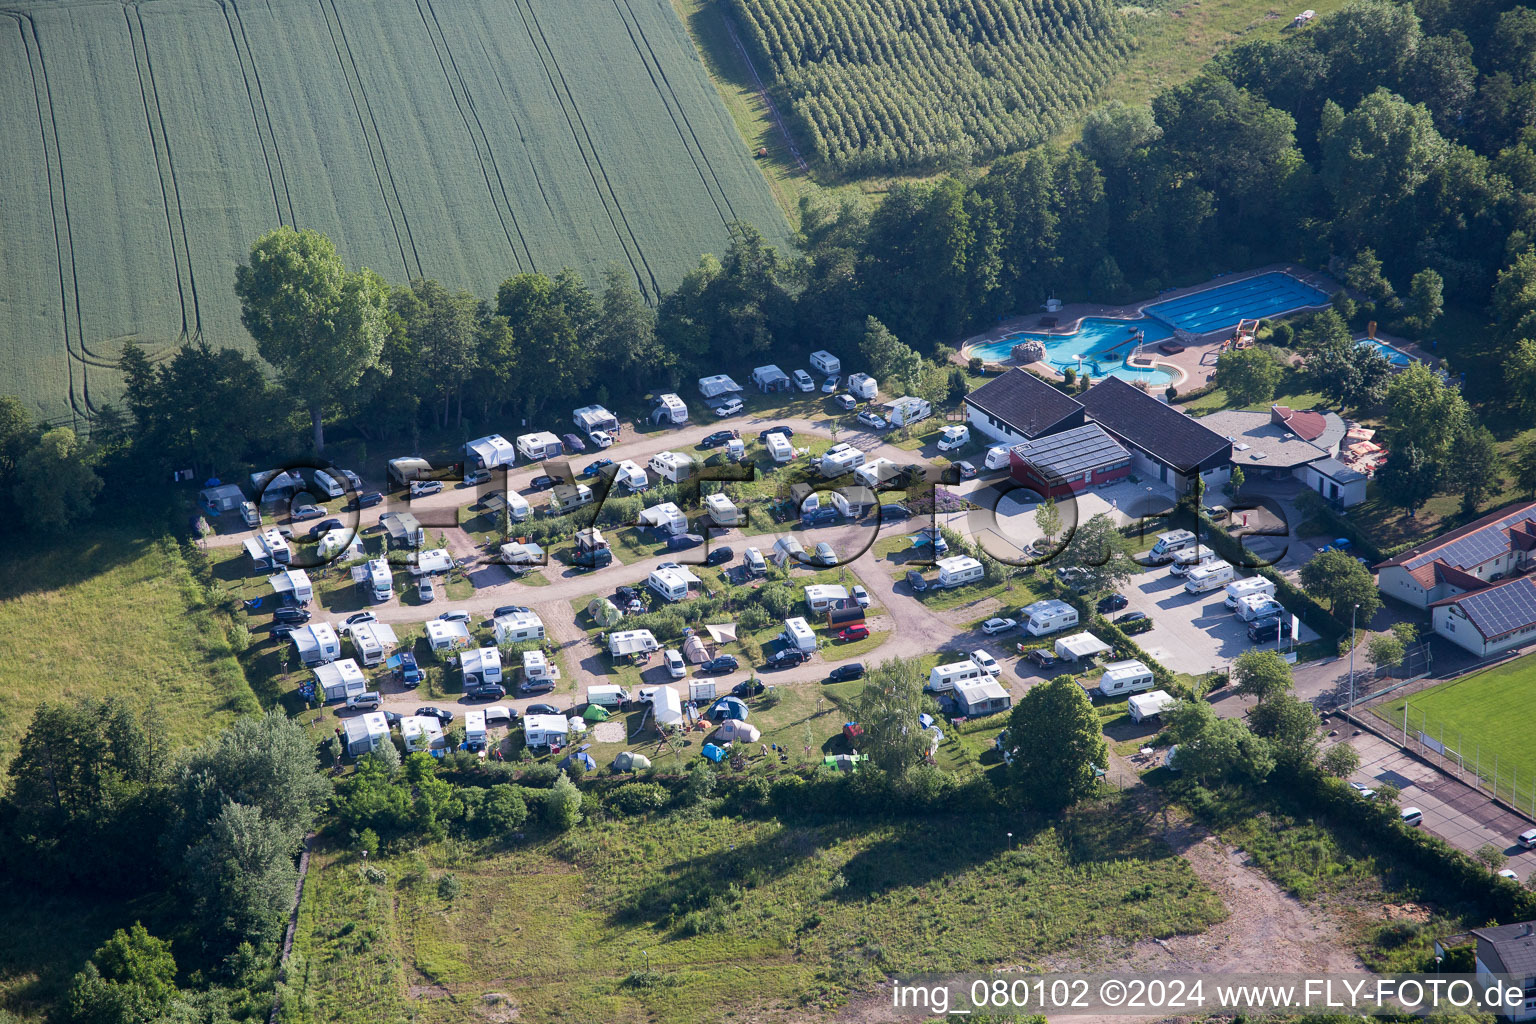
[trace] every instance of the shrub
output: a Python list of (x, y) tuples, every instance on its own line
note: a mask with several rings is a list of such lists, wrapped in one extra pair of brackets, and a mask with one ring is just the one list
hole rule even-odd
[(633, 782), (622, 786), (608, 796), (606, 802), (609, 808), (617, 813), (625, 815), (639, 815), (654, 812), (666, 806), (670, 799), (668, 791), (659, 784), (647, 782)]

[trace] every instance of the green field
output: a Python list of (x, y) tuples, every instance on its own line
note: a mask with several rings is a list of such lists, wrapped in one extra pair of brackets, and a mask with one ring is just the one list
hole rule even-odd
[(173, 540), (150, 540), (125, 530), (85, 529), (65, 545), (5, 552), (5, 582), (0, 584), (0, 766), (10, 761), (38, 703), (118, 694), (141, 706), (155, 706), (162, 714), (175, 746), (191, 745), (228, 724), (236, 714), (260, 710), (231, 649), (218, 614), (210, 609)]
[(1507, 799), (1513, 799), (1519, 807), (1530, 808), (1536, 800), (1536, 752), (1530, 745), (1527, 710), (1536, 696), (1536, 657), (1527, 656), (1372, 708), (1375, 714), (1400, 734), (1404, 726), (1404, 704), (1408, 706), (1407, 727), (1410, 736), (1421, 731), (1447, 748), (1450, 757), (1459, 752), (1468, 770), (1475, 770), (1491, 784), (1497, 767), (1497, 790)]
[(540, 0), (231, 1), (161, 0), (132, 5), (39, 2), (10, 9), (0, 24), (0, 121), (10, 129), (0, 153), (0, 367), (0, 392), (18, 392), (36, 413), (52, 418), (106, 403), (118, 392), (114, 362), (128, 338), (160, 353), (198, 333), (214, 344), (247, 345), (232, 287), (234, 268), (257, 236), (284, 222), (330, 235), (349, 264), (368, 265), (396, 283), (424, 275), (485, 296), (516, 272), (573, 267), (592, 283), (610, 263), (625, 266), (650, 297), (675, 284), (704, 251), (724, 251), (727, 223), (747, 220), (781, 243), (787, 227), (677, 17), (665, 0), (636, 0), (572, 5)]
[[(713, 1020), (792, 1021), (832, 1019), (849, 992), (872, 989), (884, 977), (1029, 962), (1109, 936), (1122, 940), (1200, 931), (1225, 916), (1220, 901), (1168, 847), (1114, 808), (1082, 808), (1056, 827), (1035, 828), (1020, 820), (931, 819), (905, 826), (852, 821), (800, 824), (730, 818), (692, 812), (608, 822), (505, 850), (438, 845), (379, 862), (388, 876), (383, 884), (366, 883), (353, 856), (329, 850), (312, 859), (295, 948), (302, 958), (285, 1021), (385, 1024), (397, 1021), (551, 1020), (693, 1024)], [(449, 905), (438, 894), (438, 878), (454, 873), (463, 890)], [(1018, 832), (1010, 853), (1005, 831)]]

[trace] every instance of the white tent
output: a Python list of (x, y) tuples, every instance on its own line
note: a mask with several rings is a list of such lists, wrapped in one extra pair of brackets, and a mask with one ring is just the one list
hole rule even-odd
[(755, 726), (747, 722), (733, 719), (728, 719), (719, 726), (716, 733), (716, 738), (722, 741), (737, 742), (758, 742), (761, 737), (761, 731)]
[(517, 454), (514, 445), (499, 434), (491, 434), (466, 443), (465, 448), (466, 463), (469, 468), (493, 469), (514, 464)]
[(698, 383), (700, 393), (707, 399), (714, 398), (724, 394), (741, 392), (743, 389), (730, 376), (722, 374), (699, 378)]
[(704, 627), (713, 642), (719, 644), (737, 641), (737, 626), (734, 622), (725, 624), (708, 625)]
[(650, 690), (642, 691), (642, 698), (647, 696), (651, 699), (653, 713), (658, 724), (670, 726), (680, 724), (683, 720), (682, 701), (678, 691), (669, 686), (661, 686)]
[(1062, 638), (1055, 641), (1055, 652), (1059, 657), (1074, 661), (1095, 656), (1112, 650), (1111, 646), (1093, 635), (1085, 631)]

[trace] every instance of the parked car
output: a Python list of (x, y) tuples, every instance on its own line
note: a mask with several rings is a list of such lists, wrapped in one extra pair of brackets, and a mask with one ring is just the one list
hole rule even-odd
[(840, 374), (827, 377), (822, 386), (822, 392), (826, 394), (832, 394), (836, 392), (841, 380)]
[(412, 499), (436, 494), (443, 490), (443, 483), (438, 480), (417, 480), (411, 482), (409, 492)]
[(1250, 641), (1258, 643), (1273, 642), (1282, 639), (1286, 639), (1292, 637), (1292, 621), (1290, 615), (1284, 615), (1255, 620), (1248, 624), (1247, 633)]
[(384, 499), (383, 493), (378, 491), (372, 491), (358, 495), (354, 504), (357, 509), (367, 508), (376, 506), (382, 503)]
[(1402, 809), (1400, 813), (1400, 820), (1411, 827), (1417, 827), (1422, 824), (1424, 815), (1421, 809), (1411, 806)]
[(351, 711), (366, 711), (377, 710), (381, 704), (381, 695), (375, 691), (368, 691), (348, 698), (345, 703), (345, 709)]
[(454, 718), (454, 714), (450, 711), (438, 708), (434, 706), (425, 706), (417, 708), (414, 714), (419, 717), (433, 717), (438, 719), (441, 724), (446, 725), (452, 722)]
[(534, 491), (540, 491), (550, 489), (560, 482), (557, 478), (546, 474), (542, 474), (534, 477), (530, 482), (529, 488)]
[(985, 634), (990, 636), (999, 634), (1016, 628), (1018, 624), (1016, 619), (1005, 617), (994, 617), (983, 623), (981, 628)]
[(523, 613), (528, 613), (530, 608), (523, 606), (508, 605), (510, 606), (501, 606), (495, 609), (492, 614), (492, 619), (509, 615)]
[(498, 683), (482, 683), (465, 689), (465, 698), (472, 700), (499, 700), (506, 696), (506, 689)]
[(1536, 848), (1536, 829), (1530, 829), (1520, 834), (1516, 839), (1517, 844), (1523, 848), (1527, 849)]
[(791, 648), (782, 648), (768, 657), (767, 662), (768, 667), (777, 669), (797, 666), (810, 659), (810, 653)]
[(462, 483), (466, 487), (470, 487), (489, 482), (492, 474), (490, 469), (480, 468), (471, 471), (465, 474)]
[(455, 609), (443, 613), (438, 616), (439, 620), (449, 622), (461, 622), (467, 624), (473, 620), (469, 611), (461, 609)]
[(687, 533), (669, 536), (666, 542), (666, 550), (673, 551), (689, 549), (703, 543), (703, 536), (696, 534)]
[(567, 433), (560, 436), (567, 454), (584, 454), (587, 450), (585, 442), (577, 435), (573, 433)]
[(748, 679), (737, 684), (731, 689), (731, 694), (736, 697), (747, 698), (760, 695), (767, 689), (763, 683), (755, 679)]
[(401, 725), (405, 716), (397, 712), (385, 711), (383, 712), (387, 725), (391, 728), (399, 728)]
[(793, 372), (792, 376), (795, 384), (799, 391), (804, 392), (813, 392), (815, 389), (815, 384), (813, 379), (805, 369), (798, 369)]
[(996, 677), (1001, 674), (1001, 666), (991, 654), (984, 650), (978, 650), (971, 653), (971, 661), (989, 675)]
[(345, 627), (349, 628), (356, 625), (376, 622), (377, 618), (374, 612), (368, 611), (364, 611), (348, 616), (344, 622)]
[(885, 429), (888, 425), (886, 419), (868, 408), (858, 413), (857, 420), (862, 424), (872, 429), (879, 430)]
[(854, 585), (851, 589), (851, 596), (860, 608), (868, 608), (871, 604), (871, 599), (866, 589), (861, 585)]
[(736, 657), (725, 653), (709, 660), (699, 666), (699, 671), (708, 674), (722, 674), (738, 670), (738, 661)]
[(870, 634), (868, 627), (862, 624), (857, 624), (844, 628), (837, 633), (837, 639), (847, 642), (867, 639)]
[(712, 550), (707, 557), (705, 563), (708, 566), (715, 566), (725, 564), (733, 560), (734, 556), (734, 552), (732, 548), (728, 546), (722, 546)]
[[(1113, 620), (1115, 624), (1120, 626), (1127, 632), (1139, 632), (1151, 628), (1151, 621), (1147, 613), (1140, 611), (1131, 611), (1118, 616)], [(1147, 625), (1137, 625), (1143, 622)]]
[(786, 439), (794, 437), (794, 430), (790, 427), (786, 425), (778, 425), (766, 429), (760, 432), (758, 436), (759, 443), (765, 444), (769, 434), (778, 433), (784, 435)]
[(1128, 604), (1128, 600), (1123, 594), (1116, 592), (1101, 599), (1096, 606), (1099, 613), (1104, 614), (1125, 608)]
[(312, 613), (302, 608), (294, 607), (279, 607), (273, 613), (273, 622), (278, 624), (291, 625), (299, 625), (309, 622)]
[(598, 475), (602, 469), (615, 464), (615, 460), (608, 458), (602, 458), (589, 463), (583, 470), (581, 474), (584, 477), (592, 477)]
[(865, 670), (861, 662), (851, 662), (834, 667), (828, 676), (828, 681), (834, 683), (859, 679), (863, 677)]
[(434, 601), (436, 595), (435, 586), (431, 577), (422, 577), (417, 586), (418, 598), (421, 603), (430, 603)]
[(961, 461), (954, 464), (959, 473), (960, 479), (966, 480), (975, 478), (978, 474), (978, 470), (973, 464), (968, 461)]
[(1361, 783), (1356, 782), (1352, 782), (1348, 785), (1363, 799), (1369, 800), (1374, 799), (1377, 791)]
[(910, 588), (916, 592), (924, 592), (927, 588), (927, 583), (919, 572), (915, 570), (908, 570), (905, 579)]
[(1497, 872), (1498, 877), (1519, 882), (1519, 876), (1517, 872), (1511, 869), (1505, 868)]
[(1053, 669), (1060, 661), (1059, 657), (1051, 650), (1044, 648), (1035, 648), (1025, 655), (1026, 659), (1043, 670)]
[(593, 443), (600, 449), (604, 449), (613, 445), (616, 442), (614, 436), (607, 431), (603, 430), (594, 430), (589, 436)]
[(345, 525), (341, 519), (332, 517), (324, 520), (310, 528), (308, 535), (311, 539), (318, 538), (320, 535), (333, 529), (344, 529)]
[(851, 394), (843, 393), (834, 396), (832, 400), (838, 407), (844, 411), (853, 411), (857, 406), (857, 401)]
[(729, 441), (737, 438), (740, 434), (734, 430), (720, 430), (711, 433), (703, 438), (697, 446), (701, 449), (710, 449), (726, 445)]
[(528, 706), (524, 711), (524, 715), (560, 715), (562, 712), (556, 707), (549, 704), (537, 703)]
[(837, 564), (838, 558), (830, 543), (822, 542), (816, 545), (812, 561), (824, 567), (831, 567)]
[(882, 520), (898, 521), (910, 518), (912, 514), (911, 510), (906, 506), (898, 503), (880, 505), (880, 513)]
[(325, 516), (325, 508), (312, 504), (301, 504), (290, 512), (290, 519), (296, 522)]
[(282, 641), (286, 641), (290, 639), (296, 627), (289, 625), (274, 625), (269, 628), (269, 636), (273, 639)]
[(741, 399), (737, 398), (731, 398), (716, 408), (716, 416), (722, 418), (741, 413), (744, 409), (744, 405)]

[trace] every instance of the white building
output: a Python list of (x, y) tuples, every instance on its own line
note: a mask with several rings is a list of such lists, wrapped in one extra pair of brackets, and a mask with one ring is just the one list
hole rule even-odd
[(1431, 610), (1433, 628), (1436, 633), (1480, 657), (1487, 657), (1536, 642), (1536, 578), (1523, 576), (1488, 588), (1450, 597), (1436, 603)]
[(333, 661), (341, 656), (340, 642), (331, 624), (320, 622), (307, 624), (296, 628), (290, 636), (301, 663), (306, 666), (313, 666)]
[(362, 670), (354, 659), (343, 659), (338, 661), (317, 665), (313, 670), (315, 685), (324, 702), (333, 702), (342, 701), (361, 694), (367, 690), (367, 680)]
[(503, 466), (510, 466), (515, 463), (517, 451), (512, 444), (499, 434), (493, 434), (465, 443), (465, 461), (467, 469), (493, 469)]
[(1536, 561), (1536, 502), (1527, 502), (1496, 511), (1430, 542), (1414, 548), (1376, 566), (1379, 592), (1422, 610), (1458, 594), (1486, 589), (1501, 580), (1527, 571)]

